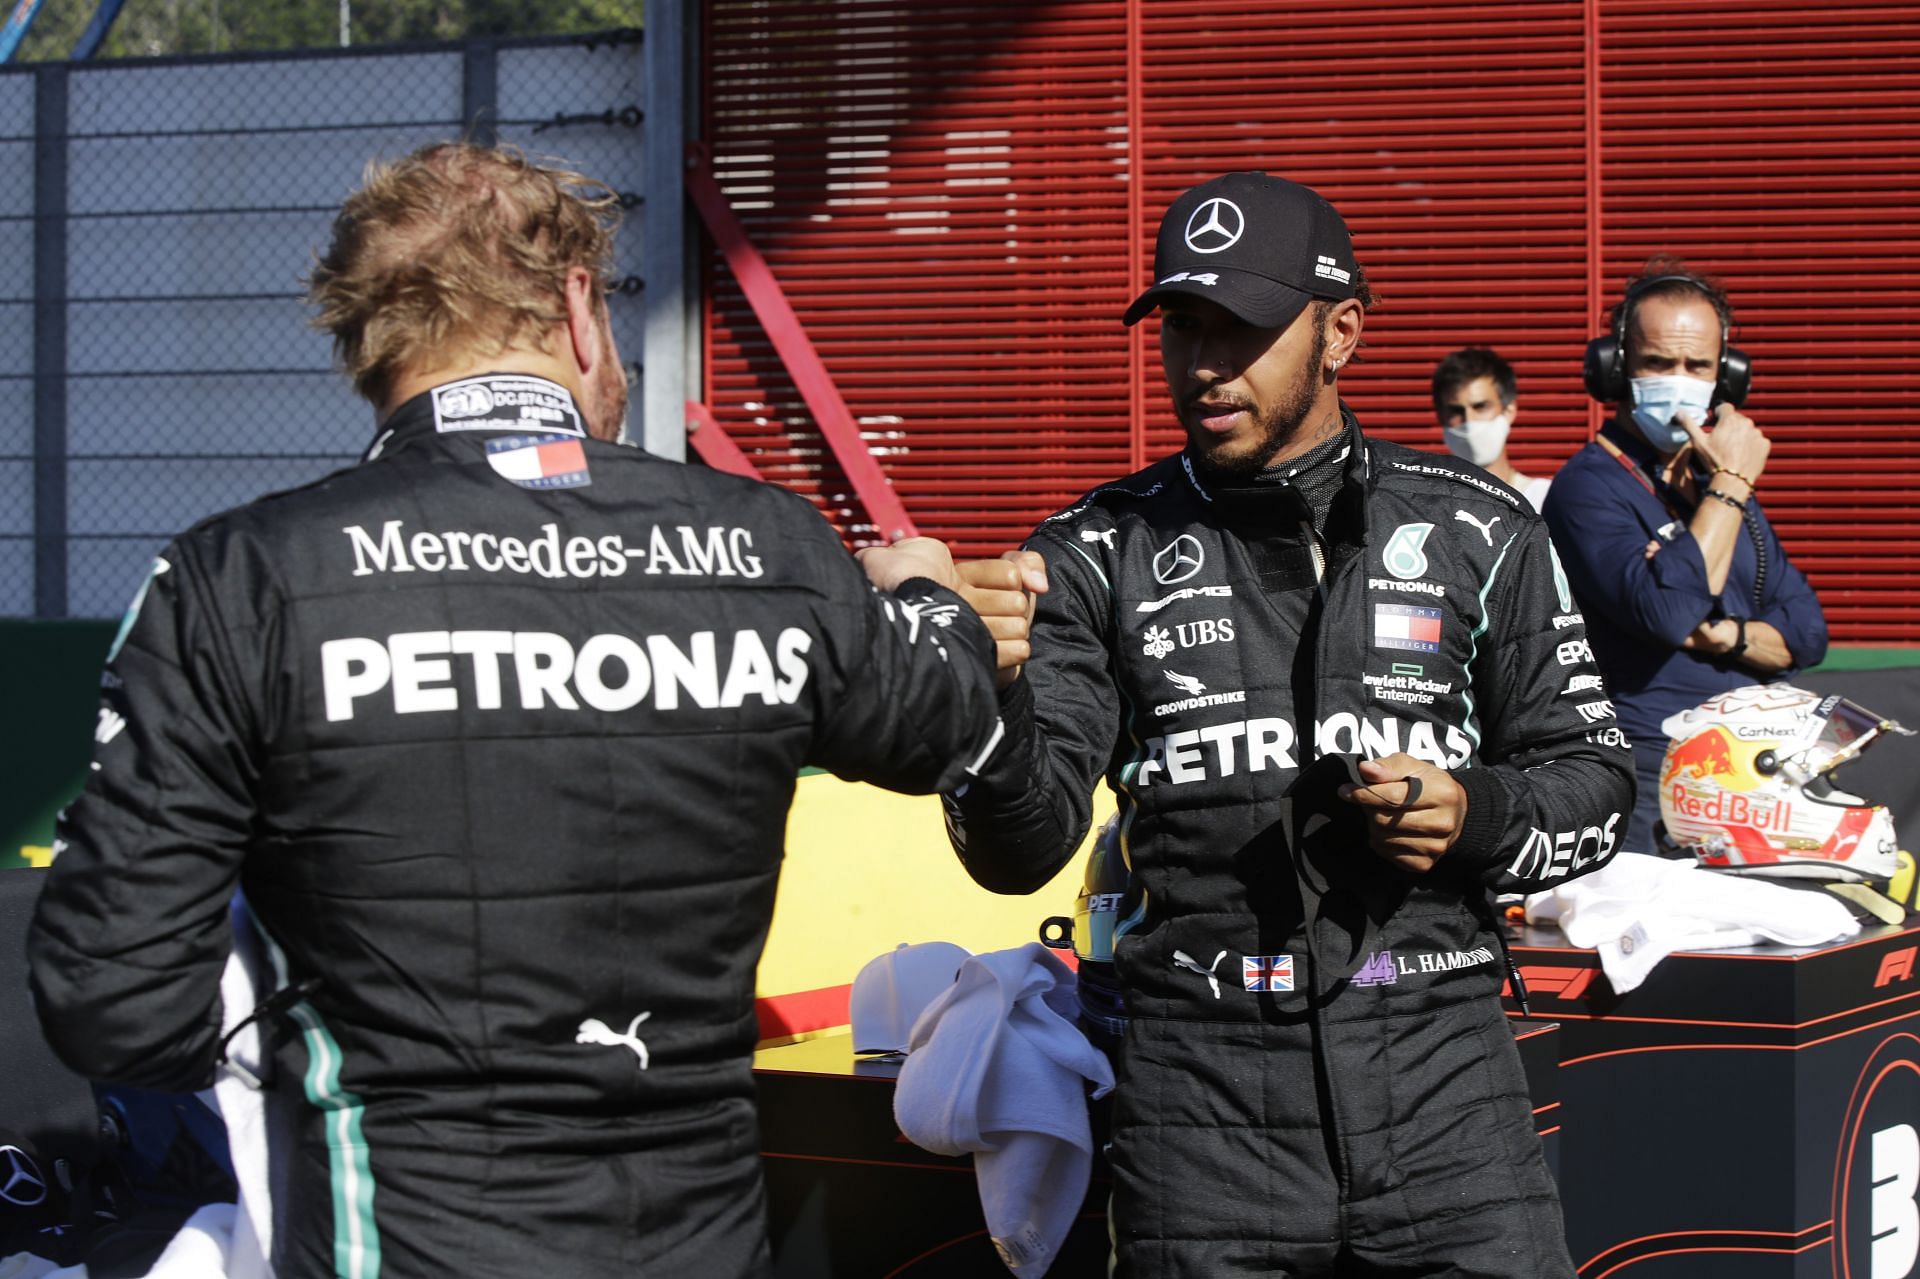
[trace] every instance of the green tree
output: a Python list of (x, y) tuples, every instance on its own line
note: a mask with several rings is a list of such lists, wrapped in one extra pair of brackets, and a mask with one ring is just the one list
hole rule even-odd
[[(341, 0), (128, 0), (99, 52), (99, 57), (114, 58), (337, 47)], [(644, 0), (349, 0), (350, 40), (353, 45), (455, 39), (472, 36), (518, 36), (571, 34), (640, 26)], [(47, 0), (15, 57), (16, 62), (66, 59), (93, 17), (99, 0)]]

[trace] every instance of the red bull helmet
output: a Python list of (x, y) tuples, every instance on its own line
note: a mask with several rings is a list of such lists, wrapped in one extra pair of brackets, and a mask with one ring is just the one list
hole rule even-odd
[(1890, 810), (1837, 788), (1831, 774), (1884, 734), (1912, 732), (1840, 696), (1824, 696), (1783, 683), (1736, 688), (1667, 718), (1661, 727), (1670, 740), (1660, 773), (1660, 807), (1667, 838), (1710, 868), (1737, 873), (1847, 882), (1890, 881), (1900, 869), (1897, 843)]

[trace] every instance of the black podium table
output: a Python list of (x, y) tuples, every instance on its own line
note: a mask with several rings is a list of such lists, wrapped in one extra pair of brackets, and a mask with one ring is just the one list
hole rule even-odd
[[(898, 1064), (855, 1060), (849, 1034), (843, 1033), (754, 1054), (776, 1279), (984, 1279), (1007, 1274), (988, 1238), (970, 1159), (929, 1154), (905, 1140), (894, 1121), (891, 1105)], [(1106, 1216), (1109, 1185), (1104, 1163), (1096, 1153), (1091, 1182), (1074, 1228), (1048, 1274), (1049, 1279), (1105, 1279), (1109, 1249)], [(1520, 1022), (1515, 1031), (1550, 1166), (1559, 1159), (1558, 1034), (1553, 1024)], [(1096, 1147), (1101, 1121), (1095, 1114)]]
[(1627, 996), (1612, 991), (1593, 951), (1573, 949), (1554, 929), (1523, 929), (1514, 950), (1534, 1015), (1560, 1024), (1559, 1175), (1573, 1257), (1582, 1279), (1703, 1279), (1820, 1276), (1824, 1279), (1906, 1279), (1920, 1267), (1920, 929), (1881, 926), (1844, 943), (1809, 949), (1766, 947), (1672, 955)]

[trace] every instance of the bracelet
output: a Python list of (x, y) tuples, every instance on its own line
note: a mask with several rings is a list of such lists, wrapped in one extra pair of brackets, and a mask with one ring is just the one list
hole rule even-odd
[(1737, 499), (1723, 491), (1710, 487), (1705, 490), (1704, 496), (1716, 499), (1743, 513), (1746, 508), (1746, 502)]
[(1736, 642), (1721, 656), (1728, 660), (1738, 659), (1745, 651), (1747, 647), (1747, 619), (1743, 617), (1735, 619), (1737, 623), (1737, 631)]
[(1710, 474), (1714, 475), (1725, 473), (1748, 484), (1750, 490), (1757, 489), (1757, 481), (1739, 472), (1724, 466), (1715, 466)]

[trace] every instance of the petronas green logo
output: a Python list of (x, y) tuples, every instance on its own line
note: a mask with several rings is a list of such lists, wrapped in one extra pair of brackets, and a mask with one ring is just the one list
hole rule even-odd
[(1399, 526), (1390, 537), (1383, 550), (1383, 563), (1388, 572), (1403, 580), (1419, 578), (1427, 573), (1430, 565), (1422, 547), (1435, 526), (1431, 523), (1410, 523)]
[(1568, 579), (1565, 573), (1556, 550), (1550, 540), (1549, 547), (1554, 581), (1560, 608), (1563, 613), (1571, 613), (1575, 607)]

